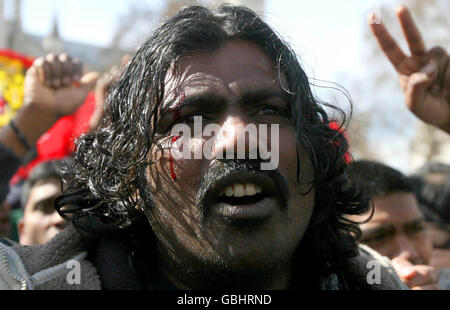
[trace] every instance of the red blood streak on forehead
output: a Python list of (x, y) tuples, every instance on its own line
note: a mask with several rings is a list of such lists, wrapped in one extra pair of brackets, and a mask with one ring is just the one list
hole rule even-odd
[(176, 121), (181, 117), (181, 113), (179, 107), (184, 101), (186, 97), (185, 92), (182, 90), (176, 100), (169, 108), (169, 112), (171, 112), (173, 116), (174, 121)]

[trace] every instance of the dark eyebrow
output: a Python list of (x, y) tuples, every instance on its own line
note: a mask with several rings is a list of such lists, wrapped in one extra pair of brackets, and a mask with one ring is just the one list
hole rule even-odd
[[(174, 117), (174, 113), (179, 113), (177, 118), (181, 116), (181, 111), (186, 109), (199, 110), (210, 112), (217, 111), (223, 109), (228, 100), (225, 97), (212, 92), (206, 92), (199, 95), (188, 96), (181, 102), (177, 103), (178, 97), (175, 98), (165, 105), (161, 113), (161, 122), (158, 127), (163, 128), (168, 124), (168, 120)], [(287, 100), (288, 96), (286, 92), (279, 90), (268, 89), (270, 90), (261, 89), (263, 90), (249, 91), (243, 94), (238, 100), (238, 102), (241, 107), (250, 108), (263, 101), (273, 98), (280, 98), (287, 104)]]
[(370, 229), (364, 230), (363, 233), (362, 239), (370, 238), (371, 237), (378, 234), (387, 232), (390, 233), (394, 230), (395, 230), (393, 226), (394, 225), (384, 225)]
[[(222, 96), (216, 94), (216, 93), (207, 92), (200, 95), (196, 95), (187, 97), (181, 102), (175, 106), (176, 102), (179, 98), (175, 98), (168, 103), (163, 109), (161, 114), (165, 115), (172, 112), (174, 110), (181, 110), (184, 108), (192, 106), (203, 106), (208, 108), (214, 111), (220, 105), (226, 102), (226, 99)], [(239, 104), (244, 106), (249, 104), (256, 103), (272, 98), (279, 98), (287, 102), (288, 97), (287, 93), (279, 90), (259, 90), (255, 91), (249, 91), (242, 95), (238, 100)]]
[(281, 99), (287, 104), (288, 100), (288, 96), (287, 92), (279, 90), (272, 90), (268, 89), (270, 90), (264, 90), (250, 91), (246, 93), (240, 98), (239, 102), (241, 106), (245, 106), (259, 103), (266, 100), (273, 98), (277, 98)]
[(56, 196), (52, 196), (44, 198), (35, 202), (33, 210), (38, 210), (44, 208), (42, 207), (46, 207), (50, 204), (54, 205), (53, 204), (53, 203), (56, 199), (58, 196), (58, 195)]
[(226, 99), (222, 96), (212, 93), (207, 92), (200, 95), (188, 96), (182, 101), (178, 104), (176, 104), (178, 97), (170, 101), (163, 109), (161, 114), (163, 117), (170, 113), (171, 113), (175, 110), (181, 110), (185, 108), (192, 107), (207, 107), (208, 109), (212, 109), (217, 108), (217, 106), (226, 102)]
[(173, 121), (177, 121), (182, 118), (182, 114), (189, 113), (189, 110), (196, 111), (202, 110), (210, 112), (219, 110), (225, 106), (226, 100), (223, 96), (221, 96), (216, 93), (206, 92), (199, 95), (195, 95), (184, 98), (181, 102), (176, 102), (180, 99), (177, 97), (166, 104), (163, 108), (160, 115), (160, 119), (157, 125), (157, 132), (165, 132), (170, 126)]
[(410, 224), (414, 224), (418, 223), (425, 222), (425, 218), (421, 216), (422, 217), (419, 217), (407, 223), (405, 223), (405, 225)]
[(411, 227), (412, 226), (419, 224), (425, 223), (425, 219), (422, 217), (420, 217), (404, 224), (403, 227), (403, 229), (407, 229)]

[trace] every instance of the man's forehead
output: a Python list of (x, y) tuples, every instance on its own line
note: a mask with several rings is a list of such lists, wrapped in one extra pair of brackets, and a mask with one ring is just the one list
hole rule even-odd
[(416, 217), (422, 215), (418, 205), (417, 199), (413, 193), (407, 192), (397, 192), (388, 195), (372, 197), (372, 201), (374, 205), (375, 209), (374, 220), (375, 218), (382, 219), (388, 219), (407, 220), (412, 217)]
[[(194, 53), (185, 56), (180, 59), (176, 65), (176, 66), (184, 71), (187, 67), (194, 66), (197, 68), (202, 68), (208, 70), (212, 68), (221, 70), (221, 72), (238, 72), (242, 69), (249, 67), (253, 69), (259, 68), (270, 69), (274, 69), (276, 65), (265, 51), (259, 46), (251, 42), (243, 40), (231, 40), (226, 42), (217, 49), (212, 51)], [(235, 64), (240, 66), (227, 67), (231, 63)]]
[[(371, 202), (374, 206), (374, 213), (372, 218), (368, 223), (360, 224), (360, 226), (363, 230), (375, 228), (381, 226), (390, 225), (399, 226), (424, 218), (418, 206), (416, 198), (412, 193), (401, 192), (383, 196), (376, 196), (372, 198)], [(350, 219), (358, 222), (366, 220), (369, 215), (369, 213), (362, 215), (349, 216)]]
[(373, 197), (372, 200), (375, 209), (373, 217), (369, 223), (361, 225), (361, 228), (366, 229), (370, 229), (378, 226), (390, 224), (396, 226), (400, 226), (423, 218), (423, 215), (418, 207), (416, 197), (411, 193), (395, 193), (385, 196)]
[(248, 91), (255, 91), (273, 88), (274, 89), (281, 89), (279, 78), (278, 70), (274, 65), (272, 61), (264, 51), (256, 45), (252, 43), (238, 40), (228, 42), (223, 46), (217, 50), (209, 53), (199, 53), (184, 57), (177, 64), (173, 64), (167, 73), (165, 80), (166, 95), (164, 100), (166, 105), (182, 94), (185, 96), (195, 96), (204, 93), (215, 93), (219, 96), (238, 96)]
[(45, 180), (37, 182), (32, 188), (30, 194), (30, 198), (34, 201), (38, 201), (50, 198), (51, 197), (59, 195), (61, 193), (61, 189), (60, 182), (56, 179), (51, 179), (49, 180)]

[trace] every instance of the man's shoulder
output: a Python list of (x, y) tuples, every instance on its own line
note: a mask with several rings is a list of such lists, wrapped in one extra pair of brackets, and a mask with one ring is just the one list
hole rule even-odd
[(352, 275), (352, 279), (360, 289), (375, 290), (407, 290), (408, 288), (399, 278), (389, 259), (369, 247), (365, 245), (359, 244), (359, 255), (349, 261), (349, 270)]
[(82, 238), (73, 226), (70, 225), (46, 244), (37, 246), (23, 246), (8, 240), (4, 239), (0, 243), (0, 289), (84, 289), (101, 289), (100, 280), (96, 269), (93, 264), (86, 259), (87, 254), (85, 245)]

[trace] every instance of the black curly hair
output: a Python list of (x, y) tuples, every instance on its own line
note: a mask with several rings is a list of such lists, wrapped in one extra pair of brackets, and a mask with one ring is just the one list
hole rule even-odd
[[(284, 73), (288, 84), (282, 85), (288, 94), (289, 117), (296, 129), (298, 152), (301, 146), (305, 149), (313, 165), (315, 177), (308, 188), (316, 190), (316, 200), (311, 222), (297, 251), (301, 252), (308, 251), (312, 262), (328, 272), (339, 270), (349, 258), (357, 255), (358, 247), (356, 241), (361, 233), (356, 223), (347, 219), (346, 215), (359, 215), (370, 211), (368, 199), (356, 190), (348, 181), (345, 156), (349, 145), (342, 132), (349, 119), (344, 111), (335, 106), (314, 99), (308, 79), (293, 51), (264, 21), (248, 8), (229, 5), (224, 5), (214, 10), (199, 6), (190, 6), (182, 9), (158, 28), (139, 50), (109, 94), (106, 104), (105, 117), (98, 131), (80, 138), (73, 165), (67, 169), (66, 176), (67, 189), (57, 202), (57, 208), (62, 216), (66, 217), (81, 229), (83, 216), (95, 217), (116, 228), (133, 226), (145, 216), (135, 206), (141, 206), (135, 194), (140, 187), (140, 176), (148, 165), (154, 164), (149, 159), (149, 151), (152, 146), (162, 147), (155, 131), (165, 91), (165, 77), (169, 67), (187, 55), (217, 50), (228, 41), (240, 39), (251, 42), (261, 47), (272, 60), (280, 75)], [(330, 128), (331, 121), (324, 107), (332, 109), (340, 115), (340, 130)], [(299, 182), (301, 164), (297, 153), (297, 176)]]

